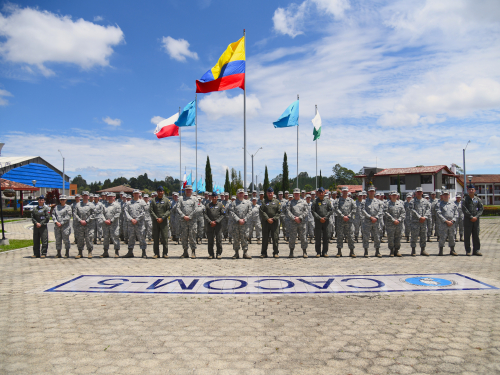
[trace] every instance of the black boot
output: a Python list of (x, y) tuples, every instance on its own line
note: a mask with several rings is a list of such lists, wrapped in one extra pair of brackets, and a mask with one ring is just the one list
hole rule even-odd
[(132, 258), (134, 257), (133, 250), (131, 249), (129, 249), (127, 254), (122, 257), (125, 258)]
[(142, 252), (142, 258), (147, 258), (146, 251), (146, 249), (143, 249)]
[(454, 246), (452, 247), (450, 247), (450, 255), (455, 256), (459, 255), (455, 252)]
[(426, 251), (424, 247), (423, 248), (422, 246), (420, 255), (423, 256), (429, 256), (429, 255)]
[(342, 252), (340, 248), (338, 248), (338, 252), (336, 256), (337, 257), (342, 257)]
[(460, 235), (460, 242), (463, 242), (463, 235)]
[(351, 248), (349, 256), (353, 258), (356, 258), (356, 256), (353, 248), (352, 250)]
[(442, 256), (444, 255), (443, 252), (443, 247), (439, 247), (439, 254), (437, 255)]
[(66, 249), (65, 255), (64, 258), (69, 258), (69, 249)]
[(409, 236), (406, 236), (406, 241), (408, 244), (409, 240)]
[(62, 250), (57, 250), (57, 253), (56, 258), (62, 258), (61, 251)]
[(375, 256), (380, 258), (381, 257), (383, 256), (381, 255), (379, 250), (381, 249), (377, 248), (376, 247), (376, 251)]
[(104, 251), (102, 255), (99, 257), (103, 258), (107, 258), (109, 257), (108, 250), (109, 249), (104, 249)]
[(365, 248), (364, 251), (364, 257), (367, 258), (368, 258), (368, 248)]
[(411, 256), (414, 256), (415, 258), (416, 254), (416, 249), (417, 248), (413, 247), (412, 248)]
[(181, 256), (181, 258), (189, 258), (189, 255), (187, 249), (186, 249)]
[(394, 249), (392, 248), (390, 248), (390, 257), (394, 257)]
[(399, 251), (400, 247), (396, 247), (394, 253), (395, 256), (398, 257), (402, 257), (402, 256)]

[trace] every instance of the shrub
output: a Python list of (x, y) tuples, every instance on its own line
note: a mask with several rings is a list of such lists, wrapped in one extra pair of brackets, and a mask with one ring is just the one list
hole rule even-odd
[(487, 205), (489, 206), (484, 206), (483, 211), (483, 216), (500, 216), (500, 205)]

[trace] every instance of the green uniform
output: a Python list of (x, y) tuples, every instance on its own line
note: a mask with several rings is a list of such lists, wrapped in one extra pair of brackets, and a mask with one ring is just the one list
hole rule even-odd
[[(163, 196), (163, 198), (155, 197), (155, 199), (151, 201), (149, 209), (152, 221), (153, 242), (154, 242), (153, 246), (154, 254), (159, 257), (159, 240), (161, 235), (163, 247), (163, 254), (164, 256), (168, 254), (168, 233), (169, 229), (168, 222), (169, 217), (171, 208), (171, 203), (169, 199)], [(159, 218), (163, 219), (162, 223), (158, 223), (157, 220)]]
[[(266, 197), (263, 203), (260, 207), (259, 212), (260, 218), (262, 225), (262, 244), (261, 255), (267, 256), (267, 251), (270, 233), (272, 237), (273, 247), (273, 255), (277, 255), (279, 252), (278, 248), (279, 232), (279, 221), (281, 213), (281, 204), (278, 199), (274, 199), (270, 200)], [(273, 219), (273, 223), (271, 224), (266, 220)]]
[[(311, 206), (311, 212), (314, 218), (315, 224), (315, 247), (316, 253), (325, 256), (328, 252), (328, 248), (329, 240), (328, 231), (329, 219), (333, 214), (333, 208), (330, 199), (326, 198), (322, 200), (318, 196), (315, 200)], [(321, 217), (326, 219), (324, 223), (320, 222)], [(323, 249), (321, 245), (323, 241)]]
[[(43, 207), (35, 206), (32, 211), (33, 235), (33, 248), (34, 256), (38, 257), (42, 256), (46, 256), (48, 247), (48, 234), (47, 223), (49, 222), (50, 214), (50, 208), (44, 205)], [(42, 243), (41, 255), (40, 252), (40, 240)], [(41, 224), (41, 228), (37, 228), (37, 223)]]
[[(225, 215), (225, 208), (222, 203), (218, 202), (215, 205), (211, 202), (205, 205), (205, 209), (204, 213), (205, 223), (206, 232), (208, 237), (208, 252), (210, 256), (214, 257), (214, 236), (216, 240), (217, 255), (222, 255), (222, 238), (221, 229), (222, 225), (221, 223)], [(216, 224), (213, 228), (210, 224), (213, 220)]]
[[(465, 239), (464, 243), (466, 252), (469, 255), (471, 251), (471, 247), (470, 238), (472, 234), (473, 244), (472, 249), (474, 254), (479, 253), (480, 247), (479, 233), (480, 231), (480, 221), (479, 217), (483, 214), (483, 205), (480, 198), (476, 197), (472, 198), (467, 194), (462, 202), (462, 210), (464, 214), (464, 223)], [(471, 222), (472, 217), (477, 217), (477, 221)]]

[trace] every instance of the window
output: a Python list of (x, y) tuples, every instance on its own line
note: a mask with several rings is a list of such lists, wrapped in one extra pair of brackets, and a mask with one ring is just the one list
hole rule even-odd
[[(390, 185), (397, 185), (398, 183), (398, 176), (391, 176), (390, 179)], [(405, 185), (405, 176), (401, 176), (400, 174), (399, 178), (400, 182), (401, 185)]]
[(421, 184), (431, 184), (433, 183), (432, 179), (432, 175), (421, 175)]
[(71, 191), (70, 195), (75, 196), (73, 195), (77, 195), (76, 194), (75, 190), (71, 190)]
[(454, 189), (455, 187), (454, 181), (454, 177), (450, 176), (443, 175), (442, 178), (442, 186), (447, 189)]

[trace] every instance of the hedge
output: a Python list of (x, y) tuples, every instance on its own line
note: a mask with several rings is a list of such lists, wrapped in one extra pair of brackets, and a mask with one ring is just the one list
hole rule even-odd
[(489, 206), (484, 206), (483, 211), (483, 216), (500, 216), (500, 205), (487, 205)]

